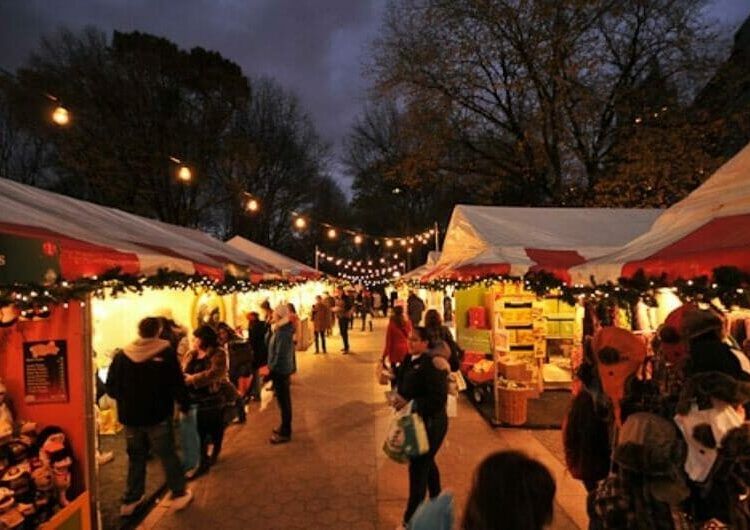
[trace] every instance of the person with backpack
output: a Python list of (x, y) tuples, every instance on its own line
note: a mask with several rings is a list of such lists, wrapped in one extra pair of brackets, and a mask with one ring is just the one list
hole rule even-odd
[(148, 317), (139, 322), (138, 331), (139, 338), (116, 354), (109, 369), (106, 384), (106, 393), (117, 401), (119, 421), (125, 426), (128, 459), (127, 484), (119, 514), (124, 517), (132, 515), (145, 499), (146, 464), (150, 447), (161, 460), (166, 476), (167, 485), (171, 492), (171, 506), (177, 510), (184, 509), (192, 499), (192, 493), (186, 486), (186, 481), (175, 447), (173, 425), (174, 403), (178, 402), (181, 413), (188, 412), (190, 404), (184, 380), (176, 355), (169, 342), (159, 337), (162, 332), (161, 324), (158, 318)]

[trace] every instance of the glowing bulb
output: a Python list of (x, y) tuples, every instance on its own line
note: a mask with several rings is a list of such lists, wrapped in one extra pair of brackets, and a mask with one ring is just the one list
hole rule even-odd
[(70, 115), (69, 111), (65, 108), (61, 106), (57, 106), (54, 110), (52, 114), (52, 119), (54, 123), (61, 126), (65, 126), (69, 124), (70, 120)]
[(334, 228), (330, 228), (327, 232), (327, 237), (330, 239), (335, 239), (337, 236), (337, 232)]
[(389, 246), (389, 248), (393, 246), (393, 241), (389, 239), (386, 239), (385, 243), (388, 248)]
[(357, 234), (354, 238), (354, 243), (358, 245), (362, 243), (363, 242), (363, 238), (361, 235)]
[(192, 181), (192, 173), (189, 167), (185, 165), (179, 167), (177, 174), (177, 178), (181, 181), (186, 183)]
[(300, 229), (301, 230), (305, 228), (306, 228), (307, 224), (306, 220), (302, 217), (297, 217), (294, 223), (296, 228)]
[(259, 205), (260, 207), (258, 200), (254, 198), (252, 198), (247, 201), (246, 206), (247, 211), (252, 212), (257, 212), (259, 209)]

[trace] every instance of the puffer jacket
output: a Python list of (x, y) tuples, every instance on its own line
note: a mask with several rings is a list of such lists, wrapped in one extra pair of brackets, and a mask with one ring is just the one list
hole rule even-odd
[(269, 370), (273, 373), (284, 375), (288, 375), (296, 372), (296, 363), (294, 341), (294, 325), (288, 321), (277, 327), (275, 324), (268, 343), (268, 364)]

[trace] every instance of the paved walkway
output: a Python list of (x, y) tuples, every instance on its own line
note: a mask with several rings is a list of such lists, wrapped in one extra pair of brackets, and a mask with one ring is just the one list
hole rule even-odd
[[(247, 425), (229, 427), (221, 458), (211, 472), (192, 483), (195, 499), (192, 506), (177, 514), (164, 507), (155, 508), (141, 527), (163, 530), (216, 528), (233, 529), (295, 530), (300, 529), (392, 530), (399, 522), (405, 506), (407, 494), (406, 468), (387, 459), (380, 449), (391, 411), (385, 406), (384, 389), (375, 382), (375, 364), (382, 349), (385, 319), (375, 321), (375, 332), (352, 332), (352, 355), (344, 356), (339, 353), (340, 343), (337, 337), (331, 338), (328, 355), (298, 354), (299, 371), (292, 383), (294, 439), (289, 445), (273, 446), (267, 442), (273, 428), (279, 423), (275, 403), (262, 413), (256, 407), (249, 413)], [(456, 493), (456, 507), (460, 512), (465, 502), (473, 470), (484, 456), (498, 449), (519, 448), (543, 461), (556, 477), (558, 490), (554, 530), (586, 528), (584, 489), (565, 472), (562, 461), (527, 431), (514, 429), (494, 430), (487, 425), (469, 403), (462, 398), (457, 419), (452, 417), (446, 441), (437, 456), (444, 487)]]

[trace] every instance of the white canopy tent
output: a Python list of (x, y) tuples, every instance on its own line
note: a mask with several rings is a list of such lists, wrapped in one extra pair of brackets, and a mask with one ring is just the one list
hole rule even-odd
[(719, 169), (705, 182), (684, 199), (667, 210), (656, 220), (651, 229), (613, 252), (572, 268), (570, 272), (574, 281), (588, 282), (592, 276), (597, 283), (616, 280), (620, 277), (631, 276), (641, 268), (648, 276), (665, 274), (672, 279), (679, 277), (690, 278), (702, 275), (710, 275), (714, 268), (721, 266), (735, 266), (750, 273), (750, 144)]
[(499, 275), (522, 276), (530, 270), (543, 269), (565, 277), (568, 268), (612, 251), (648, 230), (662, 211), (654, 209), (556, 208), (530, 208), (457, 205), (454, 210), (447, 231), (441, 256), (433, 270), (424, 276), (423, 281), (438, 278), (464, 278), (476, 276)]

